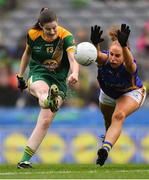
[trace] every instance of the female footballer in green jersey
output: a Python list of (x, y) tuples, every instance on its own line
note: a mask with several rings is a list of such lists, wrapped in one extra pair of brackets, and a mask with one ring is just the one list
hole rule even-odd
[[(21, 91), (28, 87), (29, 92), (34, 96), (38, 98), (39, 104), (41, 109), (36, 126), (31, 135), (29, 139), (25, 148), (23, 156), (17, 167), (20, 168), (28, 168), (32, 167), (30, 161), (31, 158), (36, 151), (45, 136), (50, 125), (57, 111), (62, 104), (66, 94), (67, 89), (66, 84), (66, 80), (69, 70), (71, 71), (68, 77), (68, 84), (73, 85), (78, 81), (79, 67), (74, 57), (75, 46), (73, 36), (69, 31), (58, 25), (57, 17), (56, 17), (55, 13), (48, 8), (42, 8), (37, 23), (28, 31), (26, 48), (22, 57), (20, 65), (19, 72), (17, 76), (18, 82), (18, 87)], [(27, 86), (26, 84), (23, 75), (25, 71), (28, 64), (29, 64), (29, 76)]]

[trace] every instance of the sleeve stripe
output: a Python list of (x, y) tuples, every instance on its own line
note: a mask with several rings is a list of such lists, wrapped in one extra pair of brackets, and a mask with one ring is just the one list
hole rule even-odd
[(66, 51), (69, 52), (67, 51), (71, 51), (75, 52), (75, 46), (71, 46), (67, 48)]

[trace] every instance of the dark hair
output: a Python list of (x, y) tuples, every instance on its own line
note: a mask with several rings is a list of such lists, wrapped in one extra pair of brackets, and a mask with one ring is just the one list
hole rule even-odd
[(41, 24), (41, 26), (42, 26), (47, 23), (49, 22), (56, 21), (57, 21), (57, 16), (56, 15), (51, 9), (47, 8), (42, 8), (40, 12), (40, 14), (37, 22), (34, 24), (33, 29), (41, 29), (40, 25), (39, 24)]

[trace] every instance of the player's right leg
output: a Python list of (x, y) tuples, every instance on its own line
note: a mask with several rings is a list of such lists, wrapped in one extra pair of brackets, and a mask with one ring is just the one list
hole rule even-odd
[(105, 126), (106, 132), (111, 124), (111, 121), (112, 115), (114, 111), (115, 107), (110, 106), (105, 104), (100, 103), (100, 109), (102, 113), (104, 118)]
[(31, 168), (31, 163), (29, 162), (30, 160), (37, 150), (39, 146), (44, 138), (53, 119), (55, 115), (56, 114), (50, 111), (52, 110), (48, 109), (41, 109), (38, 118), (37, 123), (31, 135), (28, 140), (26, 147), (25, 147), (23, 155), (21, 160), (18, 164), (17, 166), (19, 169), (30, 168)]
[(56, 114), (50, 111), (52, 110), (48, 109), (41, 109), (38, 118), (37, 123), (31, 135), (28, 140), (27, 145), (24, 150), (24, 153), (20, 162), (19, 162), (17, 167), (20, 168), (30, 168), (31, 165), (29, 161), (31, 161), (30, 160), (37, 150), (45, 136), (52, 121), (55, 115)]
[[(46, 134), (51, 123), (55, 115), (56, 114), (49, 109), (51, 108), (41, 108), (40, 115), (39, 113), (38, 120), (36, 126), (33, 131), (27, 143), (27, 145), (25, 148), (23, 156), (21, 160), (18, 164), (17, 167), (21, 169), (27, 168), (31, 168), (31, 163), (29, 162), (31, 158), (34, 154), (38, 148)], [(37, 97), (38, 97), (40, 106), (44, 106), (45, 105), (44, 102), (48, 95), (49, 90), (49, 86), (43, 81), (37, 81), (32, 84), (31, 83), (30, 90), (31, 94), (32, 94)], [(59, 108), (62, 103), (62, 98), (60, 97), (58, 97), (58, 104)], [(53, 95), (53, 92), (50, 93)]]
[[(98, 149), (97, 153), (97, 157), (96, 164), (99, 164), (100, 166), (104, 165), (105, 162), (108, 156), (108, 152), (112, 149), (110, 147), (108, 150), (107, 146), (111, 147), (110, 146), (110, 145), (105, 142), (104, 138), (102, 141), (102, 147)], [(114, 111), (115, 107), (107, 105), (100, 103), (100, 109), (104, 117), (106, 132), (111, 124), (111, 118)], [(112, 145), (111, 146), (112, 148)]]
[[(115, 104), (116, 104), (114, 99), (113, 99), (108, 96), (101, 90), (100, 93), (99, 102), (100, 100), (100, 109), (103, 115), (105, 123), (105, 127), (106, 131), (106, 133), (111, 124), (111, 119), (115, 108)], [(102, 147), (98, 149), (97, 153), (97, 157), (96, 164), (99, 164), (100, 166), (104, 165), (105, 162), (108, 156), (108, 152), (111, 150), (112, 146), (112, 144), (106, 141), (105, 142), (105, 137), (102, 141)]]

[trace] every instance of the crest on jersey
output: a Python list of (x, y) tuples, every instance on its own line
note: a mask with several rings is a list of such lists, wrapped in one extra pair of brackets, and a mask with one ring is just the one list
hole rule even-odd
[(52, 58), (44, 61), (43, 63), (46, 68), (50, 71), (54, 71), (58, 69), (61, 63), (61, 62), (63, 55), (63, 41), (60, 39), (54, 51), (53, 47), (47, 47), (47, 52), (52, 53), (53, 53)]

